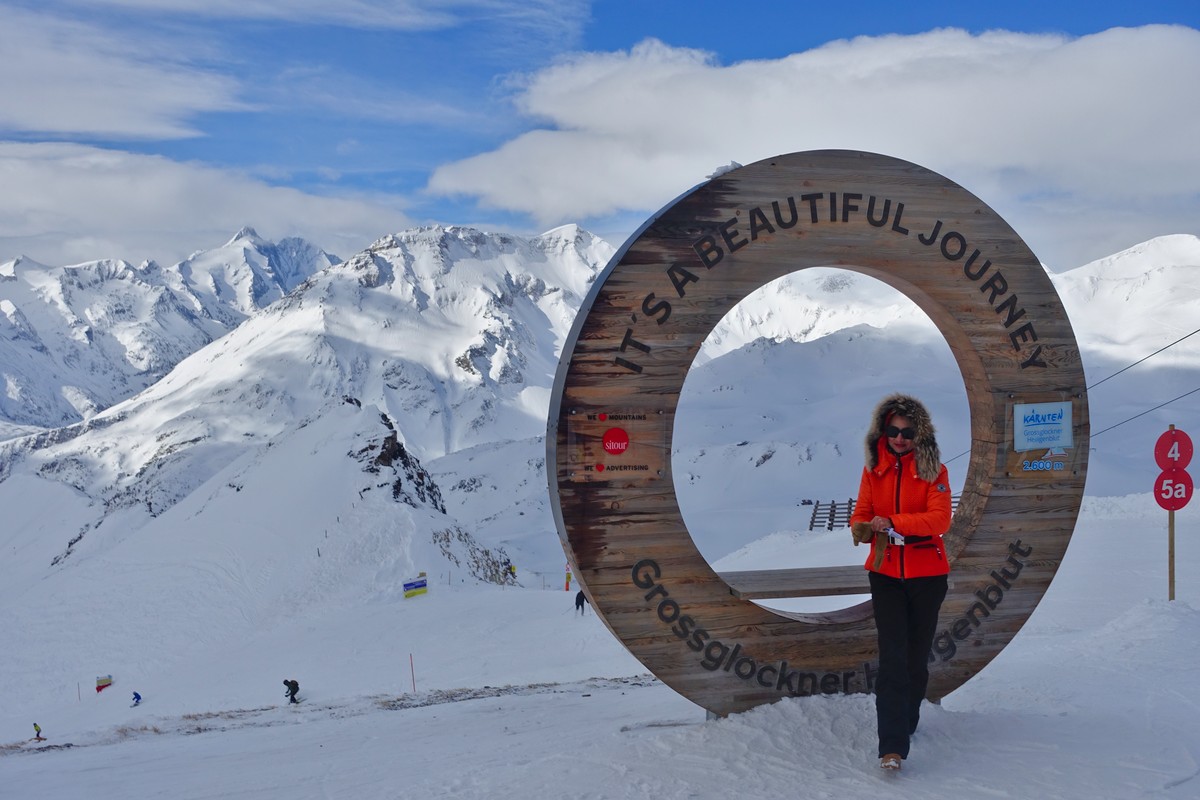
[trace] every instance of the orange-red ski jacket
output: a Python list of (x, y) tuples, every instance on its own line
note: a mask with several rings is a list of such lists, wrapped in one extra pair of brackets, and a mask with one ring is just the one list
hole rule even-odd
[[(949, 566), (941, 536), (949, 530), (951, 518), (951, 497), (946, 467), (940, 464), (937, 479), (931, 483), (918, 476), (914, 450), (897, 457), (882, 438), (876, 444), (878, 456), (874, 467), (865, 467), (850, 523), (869, 522), (876, 516), (890, 517), (894, 530), (906, 537), (906, 545), (888, 545), (878, 572), (896, 578), (924, 577), (948, 574)], [(869, 553), (865, 568), (874, 570), (874, 558)]]

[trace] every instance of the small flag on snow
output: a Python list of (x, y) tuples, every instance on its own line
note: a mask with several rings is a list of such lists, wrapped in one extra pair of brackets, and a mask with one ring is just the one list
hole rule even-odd
[(427, 593), (427, 580), (423, 572), (420, 577), (414, 580), (405, 582), (403, 586), (404, 590), (404, 597), (409, 598), (421, 594)]

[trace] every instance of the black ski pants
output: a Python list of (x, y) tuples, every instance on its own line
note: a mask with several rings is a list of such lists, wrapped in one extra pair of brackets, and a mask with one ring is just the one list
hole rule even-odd
[(925, 696), (929, 680), (928, 659), (936, 632), (939, 610), (947, 592), (947, 576), (897, 579), (871, 571), (869, 575), (879, 651), (879, 668), (875, 682), (876, 705), (880, 756), (895, 753), (906, 759), (909, 752), (910, 736), (917, 728), (921, 702)]

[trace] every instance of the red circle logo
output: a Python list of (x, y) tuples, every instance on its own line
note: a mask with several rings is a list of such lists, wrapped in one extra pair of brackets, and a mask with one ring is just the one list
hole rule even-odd
[(605, 431), (602, 438), (602, 442), (604, 450), (609, 456), (616, 456), (624, 454), (629, 446), (630, 440), (626, 431), (620, 428), (613, 427)]

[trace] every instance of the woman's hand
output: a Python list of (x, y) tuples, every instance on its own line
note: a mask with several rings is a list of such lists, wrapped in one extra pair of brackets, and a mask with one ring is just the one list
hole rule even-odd
[(872, 530), (877, 533), (885, 531), (888, 529), (893, 527), (890, 518), (880, 516), (876, 516), (871, 520), (870, 525)]

